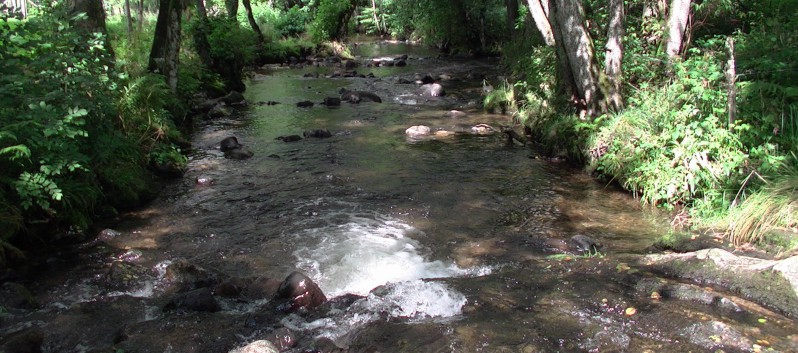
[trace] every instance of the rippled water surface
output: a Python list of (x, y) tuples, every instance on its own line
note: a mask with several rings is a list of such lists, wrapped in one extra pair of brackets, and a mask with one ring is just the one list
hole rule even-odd
[[(331, 67), (271, 67), (251, 77), (245, 95), (250, 105), (228, 118), (198, 122), (187, 175), (171, 184), (153, 204), (128, 216), (116, 228), (121, 234), (108, 243), (116, 249), (111, 255), (84, 255), (83, 264), (43, 280), (38, 296), (46, 307), (26, 319), (44, 323), (53, 334), (45, 339), (47, 352), (74, 352), (118, 346), (126, 352), (223, 352), (286, 328), (298, 338), (294, 351), (443, 352), (641, 352), (704, 351), (707, 346), (694, 341), (697, 322), (723, 322), (753, 343), (760, 338), (784, 352), (797, 347), (793, 322), (766, 311), (727, 311), (712, 305), (681, 301), (654, 301), (634, 288), (636, 274), (625, 265), (668, 231), (666, 218), (641, 208), (637, 201), (567, 165), (542, 158), (532, 149), (518, 145), (508, 148), (504, 134), (470, 134), (472, 125), (512, 125), (511, 116), (484, 113), (480, 107), (483, 78), (499, 86), (497, 59), (440, 59), (431, 50), (407, 45), (366, 43), (356, 49), (359, 59), (410, 54), (407, 67), (355, 68), (360, 73), (373, 73), (375, 78), (304, 78), (310, 72), (329, 74), (339, 69)], [(313, 313), (284, 315), (262, 313), (262, 302), (222, 301), (223, 312), (210, 314), (163, 312), (162, 268), (180, 259), (234, 278), (268, 277), (280, 280), (296, 269), (310, 276), (331, 299), (357, 294), (348, 304)], [(100, 285), (111, 263), (127, 250), (141, 251), (136, 265), (147, 270), (131, 287), (114, 292)], [(397, 84), (399, 77), (412, 80), (416, 74), (445, 75), (446, 98), (419, 97), (416, 84)], [(326, 97), (336, 97), (341, 87), (372, 92), (382, 97), (383, 102), (329, 107), (318, 104)], [(225, 159), (218, 149), (219, 140), (235, 135), (255, 156), (243, 161)], [(601, 256), (586, 257), (567, 244), (576, 234), (592, 237), (603, 245)], [(333, 137), (285, 143), (275, 138), (314, 129), (329, 129)], [(417, 139), (407, 138), (404, 129), (419, 124), (453, 134)], [(213, 185), (197, 186), (196, 178), (213, 178)], [(318, 103), (310, 108), (298, 108), (295, 103), (306, 100)], [(636, 315), (626, 315), (628, 307), (638, 308)], [(771, 315), (765, 325), (756, 320), (765, 315)], [(260, 315), (276, 316), (272, 320), (256, 319)], [(467, 113), (452, 117), (451, 109)]]

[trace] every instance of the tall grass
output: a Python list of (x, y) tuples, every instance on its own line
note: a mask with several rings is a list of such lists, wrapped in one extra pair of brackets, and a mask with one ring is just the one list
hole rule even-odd
[(785, 229), (795, 227), (798, 222), (798, 159), (793, 155), (791, 163), (785, 164), (780, 173), (762, 188), (751, 195), (737, 208), (733, 209), (730, 213), (729, 236), (734, 244), (755, 243), (761, 243), (769, 231), (781, 228)]

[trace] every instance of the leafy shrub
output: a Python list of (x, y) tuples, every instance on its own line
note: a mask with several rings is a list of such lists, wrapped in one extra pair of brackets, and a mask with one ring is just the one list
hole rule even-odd
[(739, 139), (725, 124), (725, 92), (722, 86), (722, 73), (716, 60), (708, 56), (697, 56), (684, 62), (674, 64), (675, 78), (672, 83), (663, 87), (651, 87), (644, 85), (629, 101), (630, 109), (597, 122), (598, 127), (589, 149), (595, 170), (619, 181), (624, 187), (640, 196), (644, 202), (669, 207), (676, 205), (693, 205), (697, 199), (702, 199), (701, 203), (710, 207), (721, 207), (728, 204), (728, 195), (738, 183), (746, 157)]
[(294, 37), (298, 36), (306, 31), (307, 26), (310, 21), (309, 8), (307, 7), (302, 7), (294, 6), (280, 16), (277, 20), (274, 27), (283, 37)]
[(349, 0), (320, 0), (319, 4), (310, 26), (309, 32), (314, 41), (318, 42), (329, 41), (339, 39), (343, 35), (351, 15), (354, 10), (353, 2)]

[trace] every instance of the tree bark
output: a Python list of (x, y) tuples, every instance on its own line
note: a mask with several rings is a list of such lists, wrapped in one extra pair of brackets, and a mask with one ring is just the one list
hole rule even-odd
[(262, 44), (266, 41), (255, 19), (253, 14), (250, 0), (242, 0), (243, 5), (244, 5), (249, 23), (253, 30), (256, 34), (258, 38), (259, 43)]
[(688, 25), (690, 9), (690, 0), (672, 0), (670, 8), (670, 12), (668, 20), (668, 35), (666, 47), (666, 52), (669, 58), (673, 58), (679, 56), (683, 50), (683, 39)]
[(181, 0), (160, 0), (160, 7), (152, 46), (150, 55), (148, 68), (150, 72), (157, 72), (165, 76), (167, 84), (174, 93), (177, 93), (178, 76), (179, 56), (181, 37), (181, 15), (183, 10)]
[(108, 38), (106, 24), (106, 16), (102, 0), (69, 0), (67, 3), (69, 11), (68, 12), (70, 17), (73, 17), (78, 14), (82, 13), (86, 13), (86, 20), (75, 23), (76, 27), (81, 28), (91, 33), (102, 33), (104, 40), (104, 46), (108, 53), (112, 56), (115, 54)]
[(132, 36), (133, 28), (131, 11), (130, 4), (130, 0), (125, 0), (124, 4), (124, 8), (126, 20), (127, 28), (127, 33), (129, 37)]
[(624, 22), (625, 14), (623, 0), (609, 0), (610, 12), (610, 20), (608, 24), (606, 49), (605, 58), (605, 72), (609, 84), (606, 88), (606, 94), (611, 109), (618, 110), (622, 109), (623, 105), (623, 101), (621, 92), (622, 74), (621, 67), (623, 55), (623, 37), (625, 33)]
[(239, 4), (239, 0), (225, 0), (226, 9), (228, 14), (228, 17), (235, 20), (237, 17), (237, 13)]
[(516, 25), (519, 15), (518, 6), (518, 0), (505, 0), (507, 11), (507, 21), (508, 27), (511, 37), (511, 38), (515, 38), (517, 34)]
[(211, 51), (210, 45), (207, 37), (210, 26), (207, 16), (207, 11), (205, 5), (204, 0), (196, 0), (195, 3), (199, 24), (193, 34), (193, 38), (195, 49), (197, 52), (204, 67), (210, 71), (213, 67), (213, 61), (210, 53)]
[(728, 120), (729, 129), (731, 130), (736, 119), (736, 68), (734, 54), (735, 56), (734, 43), (733, 38), (729, 36), (726, 41), (728, 59), (725, 74), (727, 82), (727, 90), (728, 96), (727, 100)]
[(144, 14), (144, 0), (139, 0), (138, 7), (138, 17), (137, 21), (138, 31), (140, 34), (143, 30)]
[(555, 39), (551, 23), (549, 20), (550, 16), (550, 0), (528, 0), (527, 2), (531, 14), (536, 25), (542, 37), (545, 44), (549, 46), (555, 46)]
[(549, 15), (557, 48), (557, 59), (562, 72), (561, 83), (561, 89), (569, 91), (573, 101), (580, 111), (580, 118), (593, 117), (607, 110), (603, 92), (598, 84), (599, 73), (598, 64), (596, 63), (592, 41), (586, 28), (584, 18), (584, 11), (580, 2), (571, 0), (555, 0)]

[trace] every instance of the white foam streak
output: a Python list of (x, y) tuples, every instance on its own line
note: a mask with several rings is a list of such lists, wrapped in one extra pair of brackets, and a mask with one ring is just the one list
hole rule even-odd
[(424, 278), (439, 278), (458, 277), (472, 274), (474, 270), (461, 269), (452, 263), (448, 264), (441, 261), (429, 261), (422, 255), (423, 247), (419, 242), (404, 235), (409, 234), (424, 235), (411, 226), (392, 220), (376, 220), (359, 217), (351, 222), (341, 225), (308, 230), (302, 237), (316, 239), (317, 243), (297, 250), (295, 254), (299, 261), (298, 266), (317, 282), (328, 298), (348, 293), (366, 295), (375, 287), (388, 283), (394, 283), (417, 280)]

